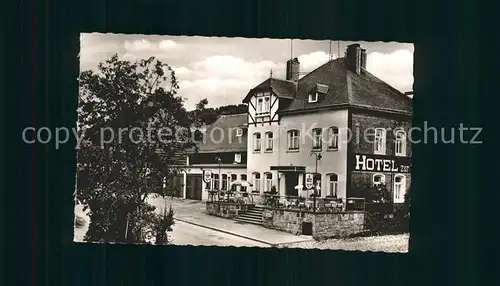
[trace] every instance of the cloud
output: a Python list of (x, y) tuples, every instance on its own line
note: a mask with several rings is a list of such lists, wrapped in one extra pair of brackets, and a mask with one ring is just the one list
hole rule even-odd
[(170, 59), (175, 57), (180, 52), (182, 52), (181, 45), (172, 40), (151, 41), (144, 39), (129, 41), (125, 41), (123, 44), (124, 53), (123, 54), (123, 58), (127, 60), (134, 61), (145, 59), (153, 56), (158, 59)]
[(81, 34), (80, 39), (80, 49), (79, 58), (80, 62), (81, 70), (86, 70), (95, 68), (101, 62), (107, 59), (114, 54), (119, 52), (120, 48), (119, 44), (113, 41), (102, 40), (93, 36), (92, 34)]
[[(229, 104), (239, 104), (246, 95), (249, 90), (268, 78), (272, 69), (274, 78), (285, 78), (286, 62), (274, 62), (269, 60), (253, 61), (246, 61), (245, 59), (229, 55), (213, 55), (191, 65), (188, 73), (184, 73), (185, 77), (179, 76), (181, 80), (179, 84), (180, 88), (179, 93), (187, 99), (188, 108), (193, 106), (199, 100), (205, 97), (209, 99), (209, 106), (217, 106)], [(303, 71), (311, 71), (316, 68), (327, 62), (329, 58), (328, 54), (322, 51), (318, 51), (302, 55), (298, 57)], [(179, 67), (179, 71), (184, 70)]]
[(145, 39), (130, 41), (125, 41), (123, 46), (126, 52), (130, 53), (139, 52), (155, 52), (170, 51), (176, 48), (177, 44), (171, 40), (164, 40), (157, 42), (151, 42)]
[[(81, 39), (82, 46), (80, 61), (82, 69), (95, 68), (101, 62), (113, 54), (118, 53), (122, 59), (134, 61), (148, 58), (152, 56), (172, 66), (179, 81), (179, 94), (187, 99), (187, 107), (192, 108), (197, 101), (203, 98), (208, 98), (210, 106), (218, 106), (228, 104), (239, 104), (249, 90), (268, 78), (272, 69), (273, 77), (284, 79), (289, 45), (288, 40), (261, 40), (190, 37), (150, 37), (142, 35), (127, 37), (120, 37), (109, 35), (84, 34)], [(413, 81), (413, 53), (408, 50), (394, 50), (394, 46), (384, 45), (384, 49), (380, 48), (374, 49), (368, 54), (367, 69), (375, 75), (403, 92), (411, 90)], [(302, 72), (310, 72), (328, 61), (329, 57), (324, 44), (310, 41), (300, 49), (302, 54), (298, 56)]]
[(264, 77), (269, 76), (271, 70), (276, 70), (280, 68), (284, 68), (284, 64), (266, 60), (255, 62), (250, 62), (240, 58), (229, 55), (214, 55), (194, 64), (193, 63), (193, 68), (198, 71), (200, 76), (216, 77), (221, 78), (237, 79), (249, 81), (253, 81), (261, 79)]
[(204, 98), (209, 99), (209, 106), (216, 107), (223, 105), (240, 104), (248, 91), (253, 87), (254, 83), (249, 81), (243, 81), (235, 79), (225, 79), (213, 77), (194, 80), (181, 80), (179, 83), (179, 94), (186, 99), (186, 104), (188, 109), (193, 108), (198, 101)]
[(188, 68), (184, 67), (172, 67), (172, 68), (174, 71), (177, 77), (178, 76), (184, 76), (190, 74), (191, 71)]
[[(317, 51), (312, 53), (299, 56), (298, 59), (300, 63), (300, 68), (305, 72), (309, 72), (315, 69), (329, 61), (329, 55), (323, 51)], [(333, 58), (336, 58), (335, 54)]]
[(390, 53), (379, 53), (377, 52), (369, 53), (367, 57), (367, 70), (396, 88), (403, 92), (409, 91), (413, 89), (412, 87), (414, 79), (413, 76), (413, 53), (407, 50), (397, 50)]

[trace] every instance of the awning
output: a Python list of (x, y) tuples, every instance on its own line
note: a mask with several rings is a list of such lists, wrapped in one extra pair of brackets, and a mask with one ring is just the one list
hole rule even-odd
[(305, 172), (306, 167), (304, 166), (272, 166), (271, 165), (270, 170), (274, 171), (285, 172)]

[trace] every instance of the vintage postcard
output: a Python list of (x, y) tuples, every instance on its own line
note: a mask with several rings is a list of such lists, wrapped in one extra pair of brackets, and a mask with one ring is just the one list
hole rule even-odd
[(396, 252), (408, 252), (412, 159), (413, 45), (404, 43), (356, 42), (328, 40), (270, 39), (102, 34), (81, 34), (78, 122), (78, 166), (75, 195), (75, 242), (294, 248)]

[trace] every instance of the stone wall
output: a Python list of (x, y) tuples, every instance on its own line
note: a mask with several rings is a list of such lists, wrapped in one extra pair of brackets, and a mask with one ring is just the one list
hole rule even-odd
[(222, 202), (206, 202), (206, 213), (210, 215), (222, 217), (227, 218), (234, 218), (246, 212), (250, 206), (251, 205), (245, 205), (232, 203)]
[(326, 238), (343, 236), (350, 235), (362, 232), (364, 229), (364, 212), (343, 212), (341, 213), (335, 213), (313, 214), (310, 215), (314, 216), (313, 231), (313, 237), (317, 239), (322, 239)]
[(283, 231), (298, 235), (302, 234), (302, 222), (308, 222), (312, 223), (312, 231), (314, 239), (322, 239), (355, 234), (364, 231), (364, 212), (358, 211), (328, 213), (318, 212), (316, 213), (291, 210), (278, 210), (267, 208), (263, 209), (263, 225), (266, 227)]

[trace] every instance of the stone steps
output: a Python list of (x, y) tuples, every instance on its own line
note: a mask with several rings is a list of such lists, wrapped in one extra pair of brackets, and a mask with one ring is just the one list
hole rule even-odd
[(254, 206), (245, 213), (235, 218), (234, 220), (238, 222), (253, 224), (258, 225), (262, 225), (262, 217), (263, 207), (259, 206)]

